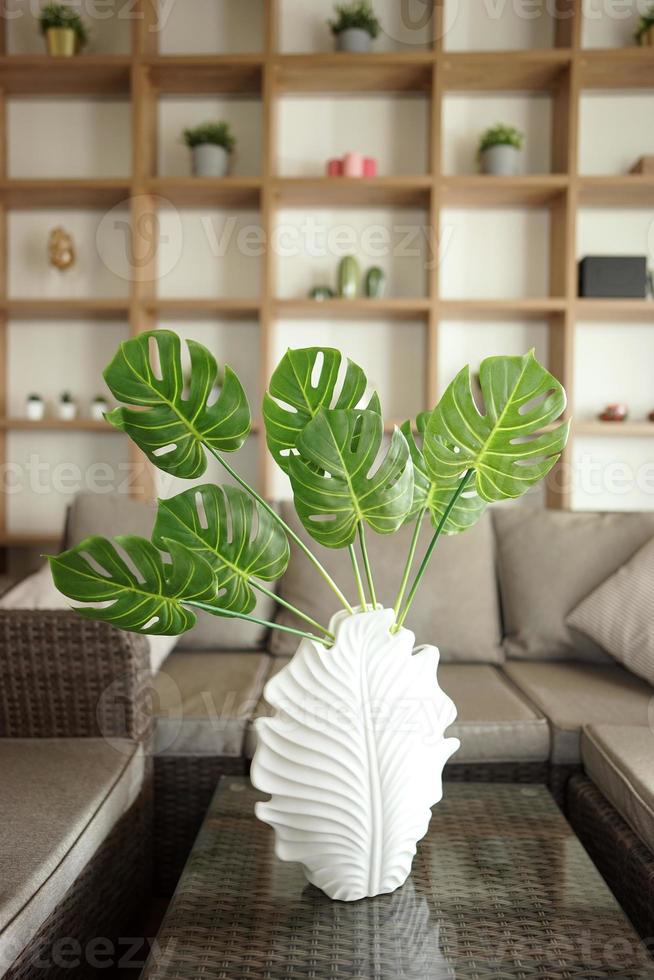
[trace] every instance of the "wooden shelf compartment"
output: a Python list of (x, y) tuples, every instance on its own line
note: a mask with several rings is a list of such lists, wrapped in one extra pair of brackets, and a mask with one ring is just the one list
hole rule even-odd
[(611, 299), (579, 298), (574, 301), (573, 310), (577, 321), (607, 321), (654, 322), (654, 299)]
[(622, 207), (626, 208), (648, 206), (654, 205), (654, 175), (629, 174), (627, 175), (593, 176), (587, 176), (578, 178), (579, 204), (583, 207)]
[(543, 320), (564, 313), (567, 307), (567, 301), (563, 298), (534, 298), (483, 299), (441, 299), (437, 301), (437, 309), (440, 317), (444, 319), (477, 319), (490, 321), (507, 319), (516, 320)]
[(646, 438), (654, 436), (654, 423), (644, 420), (639, 421), (605, 422), (598, 420), (581, 420), (573, 423), (573, 435), (580, 436), (607, 437), (611, 438), (622, 437), (642, 437)]
[(546, 207), (560, 199), (567, 189), (569, 181), (567, 176), (562, 174), (506, 176), (480, 175), (445, 176), (440, 181), (440, 197), (443, 206), (471, 208), (482, 207)]
[(392, 92), (419, 92), (428, 93), (431, 89), (434, 54), (429, 51), (408, 51), (404, 52), (379, 52), (364, 54), (353, 54), (340, 52), (308, 55), (300, 54), (279, 55), (273, 61), (276, 83), (280, 93), (332, 93), (355, 92), (385, 93)]
[(103, 420), (99, 421), (85, 418), (80, 418), (70, 421), (65, 421), (54, 418), (46, 418), (36, 421), (23, 418), (7, 418), (0, 418), (0, 431), (42, 431), (65, 432), (77, 431), (84, 432), (88, 431), (123, 436), (122, 432)]
[(322, 300), (315, 300), (308, 298), (276, 299), (273, 304), (274, 313), (279, 318), (321, 319), (325, 318), (348, 319), (423, 319), (428, 316), (432, 305), (428, 298), (361, 298), (351, 299), (337, 298)]
[(579, 82), (582, 89), (605, 89), (609, 90), (654, 88), (654, 59), (651, 48), (634, 46), (612, 49), (583, 50), (578, 56), (579, 66)]
[(101, 209), (108, 209), (123, 202), (127, 205), (131, 187), (129, 179), (122, 180), (97, 178), (95, 179), (13, 179), (0, 181), (0, 202), (11, 209), (58, 208), (76, 209), (80, 208)]
[(44, 55), (14, 55), (0, 56), (0, 75), (2, 87), (9, 96), (57, 95), (72, 96), (129, 96), (130, 89), (131, 63), (130, 56), (112, 55), (81, 55), (75, 58), (52, 57)]
[(358, 178), (346, 177), (279, 177), (272, 180), (272, 188), (276, 203), (284, 206), (329, 208), (334, 207), (408, 207), (426, 208), (429, 203), (433, 182), (430, 175)]
[(148, 301), (143, 306), (148, 313), (161, 317), (181, 317), (194, 319), (198, 318), (215, 317), (238, 320), (256, 319), (260, 316), (261, 302), (257, 299), (219, 298), (208, 299), (167, 298)]
[(147, 67), (151, 83), (162, 95), (175, 94), (212, 95), (218, 94), (233, 95), (262, 94), (263, 56), (254, 54), (206, 56), (202, 55), (176, 56), (163, 56), (144, 58), (141, 63)]
[(261, 185), (261, 178), (229, 177), (220, 178), (206, 177), (156, 177), (146, 181), (144, 191), (159, 197), (158, 206), (195, 207), (258, 208), (260, 203)]
[(445, 52), (442, 56), (444, 89), (448, 91), (555, 91), (565, 78), (571, 63), (571, 54), (567, 49), (553, 48), (521, 51), (457, 52)]
[(0, 302), (0, 310), (9, 320), (69, 320), (74, 319), (106, 321), (113, 321), (126, 318), (129, 312), (129, 299), (76, 299), (11, 299)]

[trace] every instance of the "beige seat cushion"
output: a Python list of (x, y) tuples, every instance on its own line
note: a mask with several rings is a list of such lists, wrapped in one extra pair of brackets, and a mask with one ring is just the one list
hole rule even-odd
[[(461, 746), (449, 764), (478, 763), (545, 762), (549, 757), (550, 737), (547, 721), (535, 711), (495, 666), (480, 664), (443, 664), (439, 669), (439, 683), (457, 706), (457, 720), (448, 730), (448, 735), (460, 738)], [(256, 734), (251, 723), (246, 734), (245, 747), (246, 757), (251, 758), (256, 746)], [(270, 709), (262, 697), (254, 717), (269, 714)], [(288, 658), (275, 658), (270, 677), (288, 662)]]
[(579, 603), (632, 556), (654, 533), (654, 514), (602, 514), (570, 513), (523, 507), (493, 508), (497, 540), (498, 569), (506, 636), (505, 648), (508, 658), (540, 660), (586, 660), (605, 663), (612, 661), (596, 642), (566, 625), (565, 618)]
[[(431, 643), (439, 647), (442, 661), (502, 662), (501, 628), (494, 561), (494, 538), (490, 515), (484, 514), (476, 526), (459, 535), (441, 538), (406, 623), (407, 627), (415, 632), (417, 644)], [(297, 548), (291, 547), (291, 564), (278, 586), (284, 598), (325, 626), (339, 608), (338, 601), (317, 572)], [(414, 525), (407, 525), (396, 534), (385, 536), (369, 531), (366, 538), (378, 599), (383, 604), (392, 606), (399, 586)], [(283, 518), (306, 541), (351, 601), (356, 602), (356, 591), (348, 550), (323, 549), (307, 535), (296, 516), (291, 501), (281, 505)], [(273, 631), (269, 649), (276, 655), (291, 655), (297, 647), (297, 638)], [(298, 627), (307, 626), (282, 609), (277, 616), (278, 622)], [(431, 532), (426, 521), (417, 554), (423, 553)]]
[(44, 922), (57, 906), (121, 817), (137, 798), (143, 782), (144, 760), (142, 749), (128, 740), (79, 739), (0, 739), (0, 976), (37, 933)]
[(512, 662), (505, 665), (503, 669), (525, 695), (549, 720), (552, 731), (552, 762), (560, 764), (579, 764), (581, 730), (586, 725), (598, 724), (633, 725), (646, 726), (653, 691), (648, 685), (618, 666), (583, 663), (540, 663)]
[[(66, 547), (72, 547), (91, 535), (111, 537), (121, 533), (138, 535), (150, 538), (156, 515), (156, 506), (149, 503), (137, 501), (122, 493), (98, 494), (86, 491), (77, 495), (69, 508), (66, 529)], [(203, 650), (259, 650), (264, 647), (267, 637), (267, 628), (235, 619), (221, 618), (196, 610), (197, 624), (179, 642), (184, 649)], [(275, 602), (261, 595), (253, 615), (269, 621), (274, 616)]]
[(587, 773), (603, 794), (650, 849), (654, 852), (654, 734), (650, 728), (627, 726), (593, 725), (584, 729), (581, 746), (583, 763)]
[(155, 728), (155, 753), (161, 755), (201, 755), (238, 757), (242, 755), (246, 726), (258, 703), (271, 658), (266, 653), (174, 651), (153, 682), (158, 701)]

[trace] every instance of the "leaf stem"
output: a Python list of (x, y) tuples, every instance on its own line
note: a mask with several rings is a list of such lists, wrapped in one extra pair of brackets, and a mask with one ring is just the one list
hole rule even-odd
[(358, 532), (361, 551), (363, 559), (365, 572), (371, 599), (373, 609), (377, 609), (377, 601), (372, 573), (366, 546), (365, 537), (365, 532), (363, 522), (359, 520), (358, 525)]
[(361, 605), (363, 611), (367, 610), (367, 602), (363, 588), (363, 584), (353, 543), (348, 545), (348, 550), (351, 559)]
[(294, 628), (275, 623), (252, 616), (239, 613), (230, 610), (226, 610), (197, 600), (181, 599), (183, 605), (201, 609), (214, 615), (221, 617), (242, 619), (262, 626), (310, 639), (329, 647), (331, 644), (327, 638), (320, 637)]
[(354, 610), (342, 592), (327, 571), (302, 540), (286, 523), (282, 518), (253, 488), (249, 486), (216, 450), (205, 444), (205, 446), (236, 482), (248, 493), (272, 516), (274, 520), (282, 526), (287, 534), (295, 543), (311, 562), (348, 612), (352, 614)]
[(439, 522), (418, 570), (405, 605), (400, 615), (392, 627), (392, 632), (397, 632), (404, 622), (415, 597), (416, 593), (440, 536), (452, 510), (475, 470), (469, 469), (465, 473), (453, 494)]
[(413, 563), (423, 520), (427, 511), (425, 506), (417, 513), (415, 526), (406, 562), (402, 579), (394, 607), (395, 618), (397, 619), (408, 583), (410, 573)]
[(320, 631), (333, 641), (335, 637), (333, 633), (289, 602), (284, 599), (258, 582), (251, 580), (250, 584), (260, 592), (287, 609), (295, 615)]

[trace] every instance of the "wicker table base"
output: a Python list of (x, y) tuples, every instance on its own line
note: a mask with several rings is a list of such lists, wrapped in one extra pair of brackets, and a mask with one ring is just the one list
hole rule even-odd
[(164, 921), (144, 976), (150, 980), (186, 980), (206, 977), (215, 980), (409, 980), (481, 980), (485, 978), (618, 978), (632, 980), (654, 977), (654, 968), (625, 916), (546, 790), (537, 786), (462, 784), (446, 785), (444, 801), (436, 807), (427, 837), (421, 842), (408, 883), (394, 894), (350, 904), (333, 902), (306, 882), (299, 867), (275, 859), (271, 830), (254, 818), (253, 803), (261, 797), (244, 778), (223, 778)]

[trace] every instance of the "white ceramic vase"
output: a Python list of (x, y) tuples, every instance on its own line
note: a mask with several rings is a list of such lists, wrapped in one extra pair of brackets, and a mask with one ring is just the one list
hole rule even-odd
[(230, 158), (228, 152), (224, 147), (214, 144), (205, 143), (196, 145), (192, 150), (193, 170), (194, 176), (223, 177), (228, 174)]
[(336, 43), (336, 50), (345, 52), (356, 53), (365, 53), (370, 51), (372, 47), (372, 38), (369, 32), (363, 29), (357, 28), (349, 28), (339, 32), (335, 37)]
[(512, 176), (519, 174), (521, 159), (521, 152), (518, 148), (508, 144), (498, 144), (485, 149), (480, 156), (482, 172), (488, 175)]
[(437, 684), (438, 649), (428, 645), (414, 650), (414, 634), (404, 628), (392, 635), (393, 610), (381, 609), (353, 614), (338, 613), (329, 624), (336, 637), (331, 649), (304, 638), (290, 663), (267, 683), (263, 696), (275, 710), (273, 717), (256, 720), (257, 746), (251, 769), (251, 779), (256, 788), (271, 795), (271, 801), (256, 804), (257, 817), (274, 827), (276, 855), (282, 860), (301, 862), (308, 880), (334, 899), (350, 901), (394, 891), (407, 880), (418, 841), (426, 834), (433, 806), (442, 798), (442, 768), (460, 742), (443, 734), (456, 717), (455, 705)]

